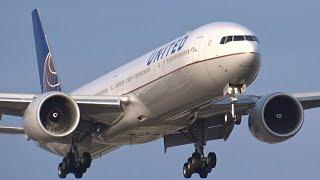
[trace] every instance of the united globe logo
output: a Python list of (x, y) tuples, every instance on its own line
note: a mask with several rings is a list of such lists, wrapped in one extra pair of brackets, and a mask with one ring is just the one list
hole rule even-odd
[(50, 52), (49, 52), (44, 63), (43, 84), (43, 88), (44, 92), (55, 91), (61, 91), (60, 84), (54, 64), (53, 58)]

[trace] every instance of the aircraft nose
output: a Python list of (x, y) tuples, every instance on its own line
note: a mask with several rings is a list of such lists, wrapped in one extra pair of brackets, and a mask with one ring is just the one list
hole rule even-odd
[(261, 56), (260, 58), (260, 53), (259, 49), (258, 42), (249, 42), (245, 44), (243, 44), (242, 51), (243, 52), (245, 52), (242, 60), (240, 61), (239, 62), (239, 66), (242, 68), (246, 68), (256, 70), (258, 70), (260, 66)]
[(259, 71), (260, 67), (260, 54), (252, 51), (246, 53), (240, 54), (234, 57), (237, 63), (234, 63), (234, 64), (233, 68), (230, 68), (230, 73), (231, 75), (230, 82), (235, 83), (243, 83), (247, 85), (251, 84), (256, 77)]
[(246, 68), (255, 69), (259, 68), (261, 59), (260, 56), (260, 54), (256, 52), (252, 51), (251, 51), (247, 53), (246, 52), (243, 56), (245, 57), (241, 60), (243, 61), (240, 61), (239, 66), (243, 68)]
[(256, 42), (248, 42), (244, 44), (243, 45), (243, 49), (245, 52), (252, 53), (258, 53), (258, 54), (260, 53), (259, 48), (259, 43), (255, 41)]

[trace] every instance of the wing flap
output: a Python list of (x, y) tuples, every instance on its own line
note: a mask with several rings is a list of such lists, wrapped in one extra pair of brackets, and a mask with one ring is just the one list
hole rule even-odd
[(24, 134), (24, 132), (23, 128), (19, 127), (10, 127), (0, 126), (0, 133), (7, 134)]
[[(193, 139), (192, 138), (188, 133), (184, 132), (175, 132), (175, 133), (164, 136), (164, 144), (165, 150), (170, 147), (172, 147), (189, 144), (194, 143)], [(222, 124), (221, 126), (208, 127), (207, 132), (207, 139), (208, 141), (213, 140), (223, 139), (224, 135), (225, 128)]]
[[(208, 117), (221, 114), (225, 114), (225, 113), (230, 111), (231, 106), (231, 102), (229, 98), (226, 97), (217, 101), (213, 101), (207, 106), (199, 110), (199, 116), (202, 117)], [(298, 100), (302, 105), (304, 109), (308, 109), (320, 107), (320, 92), (312, 92), (308, 93), (303, 93), (291, 94), (298, 99)], [(236, 110), (238, 114), (243, 115), (247, 115), (250, 109), (255, 106), (256, 101), (262, 96), (249, 95), (244, 95), (239, 97), (238, 101), (236, 104)]]
[(122, 112), (122, 110), (123, 110), (121, 105), (122, 101), (122, 97), (120, 96), (72, 96), (76, 101), (82, 113), (96, 113), (94, 114), (106, 112), (106, 108), (108, 111), (109, 112)]
[(110, 145), (104, 144), (94, 143), (94, 144), (90, 150), (90, 152), (92, 156), (93, 159), (96, 159), (103, 156), (104, 155), (111, 152), (112, 151), (117, 150), (115, 149), (122, 147), (119, 145), (114, 145), (108, 144)]
[(122, 104), (124, 103), (128, 103), (128, 99), (126, 97), (120, 96), (81, 96), (73, 95), (72, 97), (74, 98), (79, 106), (82, 120), (91, 121), (97, 121), (110, 125), (114, 122), (120, 117), (122, 116), (124, 110)]
[[(205, 120), (207, 124), (206, 134), (208, 141), (213, 140), (224, 139), (225, 137), (226, 129), (224, 116), (226, 113), (231, 111), (231, 102), (230, 98), (226, 97), (218, 100), (214, 100), (208, 104), (198, 109), (197, 114), (199, 120)], [(193, 140), (189, 133), (182, 131), (177, 131), (164, 137), (164, 142), (165, 150), (170, 147), (184, 145), (193, 143)], [(236, 106), (236, 111), (238, 115), (247, 115), (250, 109), (255, 106), (256, 101), (261, 97), (250, 95), (244, 95), (239, 97), (237, 102), (235, 106)], [(232, 128), (230, 132), (231, 134)]]

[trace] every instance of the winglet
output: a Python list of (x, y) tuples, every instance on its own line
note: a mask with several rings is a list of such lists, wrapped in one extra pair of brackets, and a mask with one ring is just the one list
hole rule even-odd
[(48, 43), (47, 38), (43, 30), (38, 10), (34, 9), (32, 12), (33, 29), (36, 48), (39, 75), (42, 94), (43, 93), (51, 91), (61, 91), (60, 81), (59, 81), (54, 62)]

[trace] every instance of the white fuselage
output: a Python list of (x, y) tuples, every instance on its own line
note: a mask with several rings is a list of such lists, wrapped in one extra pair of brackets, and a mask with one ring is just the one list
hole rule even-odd
[[(174, 40), (120, 67), (95, 80), (72, 92), (72, 94), (83, 95), (127, 95), (138, 102), (135, 105), (144, 107), (135, 109), (135, 114), (126, 118), (134, 118), (143, 117), (141, 123), (121, 124), (121, 120), (115, 121), (107, 122), (111, 127), (109, 132), (96, 141), (100, 143), (108, 143), (118, 137), (124, 144), (139, 143), (147, 142), (156, 139), (186, 126), (188, 122), (184, 121), (177, 117), (182, 114), (190, 113), (192, 109), (202, 104), (211, 100), (223, 97), (223, 89), (230, 83), (244, 84), (248, 87), (257, 75), (260, 65), (260, 57), (257, 41), (241, 40), (236, 40), (221, 44), (221, 38), (229, 36), (253, 36), (253, 33), (243, 26), (233, 23), (214, 23), (205, 25)], [(151, 131), (152, 137), (139, 139), (133, 142), (124, 138), (126, 133), (137, 134), (146, 131), (144, 127), (150, 127), (147, 132)]]

